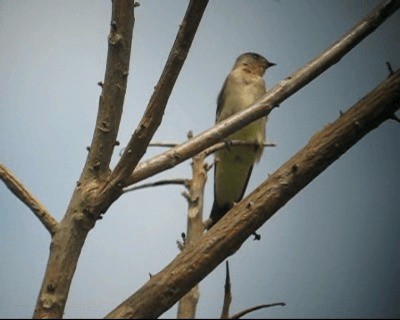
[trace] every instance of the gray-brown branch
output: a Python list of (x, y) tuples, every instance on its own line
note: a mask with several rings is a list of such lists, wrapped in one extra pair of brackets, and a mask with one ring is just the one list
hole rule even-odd
[[(188, 210), (187, 229), (185, 242), (185, 246), (190, 245), (198, 241), (204, 232), (203, 217), (204, 190), (207, 179), (207, 166), (205, 162), (205, 155), (201, 153), (193, 157), (192, 170), (192, 178), (187, 196), (188, 204)], [(199, 298), (199, 286), (195, 285), (179, 302), (177, 316), (178, 319), (191, 319), (195, 318), (197, 306)]]
[(224, 290), (224, 298), (222, 310), (220, 319), (228, 319), (229, 317), (229, 311), (232, 300), (231, 284), (230, 280), (229, 263), (227, 259), (226, 264), (226, 276)]
[(286, 305), (284, 302), (276, 302), (278, 303), (264, 304), (260, 305), (249, 308), (235, 314), (230, 317), (230, 319), (238, 319), (251, 312), (266, 308), (268, 308), (276, 306), (282, 306), (282, 307)]
[(244, 242), (248, 238), (293, 197), (365, 135), (390, 117), (394, 112), (400, 108), (400, 72), (398, 71), (386, 80), (342, 115), (334, 122), (328, 125), (312, 137), (306, 146), (285, 163), (257, 188), (229, 211), (216, 225), (207, 232), (193, 245), (187, 245), (177, 257), (161, 271), (150, 279), (147, 283), (108, 314), (106, 318), (156, 318), (175, 304), (178, 300), (212, 271), (225, 259), (236, 252)]
[(52, 238), (49, 257), (45, 273), (36, 304), (33, 318), (62, 318), (67, 300), (70, 287), (80, 254), (88, 233), (94, 226), (99, 214), (95, 207), (96, 197), (101, 184), (109, 174), (109, 164), (116, 141), (126, 89), (134, 21), (134, 0), (119, 0), (112, 3), (112, 10), (110, 32), (108, 39), (108, 53), (105, 78), (99, 104), (97, 119), (92, 142), (86, 162), (63, 219), (59, 223), (57, 229)]
[(182, 185), (186, 187), (188, 187), (190, 183), (191, 182), (187, 179), (168, 179), (164, 180), (161, 180), (153, 182), (141, 184), (142, 185), (137, 185), (130, 187), (124, 189), (123, 192), (125, 193), (134, 191), (146, 188), (168, 185)]
[(133, 0), (113, 1), (113, 11), (110, 24), (110, 32), (108, 38), (108, 51), (104, 81), (102, 84), (102, 90), (99, 100), (99, 105), (95, 128), (84, 171), (84, 177), (81, 177), (81, 183), (83, 178), (92, 179), (99, 179), (109, 175), (109, 166), (116, 142), (121, 119), (129, 72), (133, 29), (134, 23), (133, 4)]
[(273, 108), (292, 95), (317, 77), (337, 62), (363, 39), (372, 32), (392, 14), (400, 7), (400, 0), (389, 0), (381, 3), (359, 22), (348, 32), (321, 54), (313, 59), (308, 64), (301, 68), (269, 90), (258, 102), (248, 109), (238, 113), (220, 123), (186, 142), (138, 165), (127, 181), (127, 186), (154, 175), (165, 170), (173, 167), (223, 139), (227, 136), (257, 119), (269, 114)]
[(185, 61), (203, 14), (209, 0), (191, 0), (174, 43), (171, 50), (165, 66), (144, 114), (138, 126), (127, 145), (119, 161), (110, 176), (107, 183), (99, 196), (99, 202), (102, 202), (109, 198), (114, 200), (120, 196), (123, 187), (127, 186), (126, 180), (132, 172), (146, 151), (149, 144), (153, 136), (160, 124), (169, 98), (177, 78)]
[(12, 193), (18, 198), (32, 211), (47, 230), (49, 231), (50, 235), (54, 235), (58, 224), (56, 220), (40, 201), (27, 190), (24, 186), (12, 173), (4, 164), (0, 164), (0, 178), (5, 184)]

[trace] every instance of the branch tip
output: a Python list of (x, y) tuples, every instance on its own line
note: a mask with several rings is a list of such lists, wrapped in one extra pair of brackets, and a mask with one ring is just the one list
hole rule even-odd
[(390, 62), (388, 60), (386, 63), (388, 69), (389, 75), (390, 76), (392, 76), (394, 73), (394, 71), (392, 67)]
[(395, 121), (400, 123), (400, 119), (396, 114), (392, 114), (390, 117), (390, 119), (394, 120)]
[(39, 200), (30, 193), (25, 187), (11, 172), (4, 164), (0, 164), (0, 178), (5, 184), (11, 192), (25, 204), (35, 215), (52, 236), (55, 234), (58, 225), (57, 221)]

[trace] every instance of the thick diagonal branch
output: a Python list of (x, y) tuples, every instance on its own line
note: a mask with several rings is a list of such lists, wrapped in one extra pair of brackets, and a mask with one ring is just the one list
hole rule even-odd
[(56, 220), (40, 201), (33, 196), (24, 186), (11, 172), (4, 164), (0, 164), (0, 178), (5, 184), (14, 194), (17, 197), (34, 213), (39, 220), (49, 232), (52, 236), (55, 233), (58, 223)]
[[(123, 154), (112, 173), (100, 196), (100, 200), (108, 197), (107, 193), (114, 192), (119, 189), (122, 193), (122, 188), (126, 185), (125, 181), (129, 176), (146, 151), (150, 141), (160, 124), (169, 98), (181, 69), (185, 61), (203, 14), (209, 0), (191, 0), (168, 58), (166, 64), (147, 107), (144, 115), (123, 153)], [(112, 197), (117, 197), (121, 194), (117, 194)]]
[(313, 136), (307, 145), (296, 154), (276, 171), (254, 191), (233, 208), (212, 228), (206, 233), (193, 245), (189, 245), (167, 266), (160, 272), (152, 277), (144, 286), (108, 314), (107, 318), (156, 318), (171, 307), (195, 285), (203, 279), (226, 258), (236, 252), (247, 238), (260, 227), (295, 195), (365, 135), (390, 117), (400, 106), (400, 72), (396, 72), (335, 121)]
[(127, 181), (126, 186), (142, 180), (167, 169), (171, 168), (193, 156), (208, 147), (216, 143), (227, 136), (257, 119), (269, 114), (273, 108), (306, 85), (321, 74), (330, 67), (340, 61), (341, 58), (353, 48), (363, 39), (372, 32), (384, 21), (400, 7), (400, 1), (396, 0), (388, 0), (378, 5), (372, 12), (359, 22), (346, 34), (322, 53), (307, 64), (276, 85), (267, 92), (266, 95), (251, 107), (246, 110), (237, 113), (231, 117), (221, 122), (212, 128), (196, 136), (184, 143), (138, 165)]

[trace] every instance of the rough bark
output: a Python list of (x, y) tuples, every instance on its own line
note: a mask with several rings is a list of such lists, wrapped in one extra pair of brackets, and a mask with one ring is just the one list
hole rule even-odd
[(146, 151), (150, 141), (160, 124), (170, 95), (180, 72), (185, 61), (201, 19), (208, 3), (208, 0), (191, 0), (189, 4), (178, 33), (169, 55), (165, 66), (144, 114), (137, 128), (131, 138), (114, 170), (111, 173), (106, 182), (102, 187), (99, 194), (97, 203), (99, 211), (105, 212), (108, 208), (122, 193), (122, 189), (127, 186), (126, 181)]
[(99, 102), (99, 110), (92, 142), (84, 169), (78, 182), (65, 215), (52, 238), (49, 257), (44, 277), (33, 316), (35, 318), (62, 318), (71, 283), (81, 251), (88, 233), (94, 227), (97, 216), (92, 208), (99, 186), (109, 173), (109, 165), (115, 144), (121, 117), (128, 75), (132, 36), (134, 21), (133, 0), (113, 1), (110, 33), (108, 39), (108, 53), (106, 70), (102, 93)]
[[(204, 232), (203, 217), (204, 190), (207, 179), (207, 166), (205, 162), (205, 153), (201, 153), (194, 157), (193, 160), (192, 167), (193, 177), (190, 184), (189, 193), (187, 197), (189, 205), (188, 212), (188, 217), (186, 239), (185, 246), (192, 244), (199, 240)], [(199, 298), (199, 286), (196, 285), (179, 301), (177, 317), (179, 319), (191, 319), (195, 318), (197, 305)]]
[(400, 7), (400, 1), (396, 0), (388, 0), (381, 3), (359, 22), (347, 33), (334, 43), (321, 54), (269, 90), (257, 103), (245, 110), (236, 114), (221, 122), (212, 128), (196, 136), (184, 143), (144, 162), (139, 164), (127, 180), (127, 186), (147, 178), (172, 167), (192, 157), (206, 148), (220, 141), (227, 136), (257, 119), (267, 115), (272, 111), (272, 109), (316, 78), (330, 67), (339, 62), (341, 58), (372, 32), (392, 14)]
[(30, 192), (28, 190), (11, 172), (11, 171), (2, 164), (0, 164), (0, 178), (6, 185), (23, 203), (27, 205), (36, 216), (46, 229), (49, 231), (50, 235), (54, 235), (56, 231), (58, 225), (57, 221), (39, 200)]
[(247, 238), (261, 226), (296, 194), (365, 135), (386, 120), (391, 118), (395, 111), (400, 108), (400, 72), (398, 71), (386, 80), (349, 110), (341, 115), (334, 123), (328, 125), (312, 137), (308, 144), (282, 166), (248, 196), (232, 209), (212, 228), (206, 233), (193, 245), (185, 246), (184, 250), (168, 265), (160, 272), (152, 277), (146, 284), (107, 315), (107, 318), (156, 318), (171, 307), (195, 285), (203, 279), (226, 258), (236, 252)]

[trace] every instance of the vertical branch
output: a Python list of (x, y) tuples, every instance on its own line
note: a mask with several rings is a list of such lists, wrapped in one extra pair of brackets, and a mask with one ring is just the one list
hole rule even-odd
[(168, 100), (181, 69), (185, 61), (194, 37), (208, 2), (208, 0), (191, 0), (170, 53), (168, 59), (141, 121), (138, 127), (135, 131), (124, 152), (103, 189), (100, 195), (99, 201), (101, 202), (106, 198), (118, 198), (122, 191), (122, 188), (126, 186), (125, 180), (129, 177), (135, 167), (146, 151), (149, 143), (161, 122)]
[(108, 51), (104, 82), (100, 84), (102, 88), (102, 92), (99, 98), (99, 106), (95, 129), (84, 172), (91, 175), (95, 178), (109, 173), (109, 166), (118, 134), (126, 91), (129, 69), (134, 21), (134, 0), (114, 0), (112, 3), (112, 15), (110, 25), (110, 33), (108, 37)]
[(77, 184), (65, 215), (53, 236), (50, 248), (50, 253), (45, 273), (34, 311), (33, 318), (62, 318), (68, 297), (70, 287), (85, 240), (90, 230), (94, 227), (97, 216), (94, 205), (100, 180), (105, 179), (109, 172), (108, 168), (115, 143), (121, 117), (127, 81), (134, 19), (134, 0), (114, 0), (112, 6), (111, 32), (108, 38), (109, 46), (105, 79), (103, 86), (103, 91), (100, 97), (98, 114), (92, 142), (85, 166), (82, 172), (80, 180)]
[[(193, 178), (190, 185), (188, 200), (189, 202), (187, 232), (187, 236), (185, 246), (193, 243), (199, 239), (204, 232), (204, 226), (202, 222), (203, 217), (204, 190), (207, 178), (207, 166), (205, 162), (205, 153), (201, 153), (194, 157), (192, 165)], [(177, 319), (186, 319), (195, 318), (196, 310), (199, 297), (199, 289), (197, 284), (179, 301)]]

